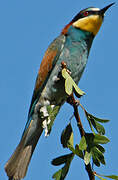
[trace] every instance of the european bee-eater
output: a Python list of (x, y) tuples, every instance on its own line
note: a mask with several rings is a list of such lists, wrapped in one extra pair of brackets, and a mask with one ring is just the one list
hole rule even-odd
[(44, 55), (38, 74), (30, 107), (28, 116), (28, 120), (25, 127), (24, 131), (19, 144), (11, 157), (6, 164), (5, 167), (6, 172), (10, 180), (19, 180), (23, 178), (26, 174), (28, 167), (30, 161), (35, 148), (38, 141), (44, 129), (45, 129), (46, 136), (48, 134), (55, 118), (61, 107), (67, 99), (68, 96), (65, 91), (65, 87), (64, 80), (58, 76), (62, 69), (61, 62), (63, 61), (67, 64), (67, 69), (71, 72), (71, 76), (76, 83), (78, 83), (86, 66), (89, 53), (92, 43), (94, 38), (98, 32), (102, 24), (104, 18), (104, 14), (108, 8), (114, 4), (114, 2), (102, 9), (92, 7), (85, 9), (81, 11), (72, 19), (70, 23), (65, 26), (61, 33), (50, 45)]

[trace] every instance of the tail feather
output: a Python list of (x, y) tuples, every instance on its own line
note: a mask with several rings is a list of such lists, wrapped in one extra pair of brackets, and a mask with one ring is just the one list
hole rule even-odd
[[(11, 157), (8, 161), (5, 166), (5, 170), (9, 179), (10, 180), (19, 180), (25, 177), (28, 167), (30, 161), (38, 140), (42, 133), (44, 128), (45, 128), (45, 131), (48, 130), (48, 135), (50, 132), (55, 118), (59, 111), (61, 106), (60, 105), (58, 106), (53, 105), (45, 108), (40, 109), (40, 113), (41, 111), (43, 114), (43, 119), (40, 119), (40, 120), (36, 118), (36, 122), (35, 120), (31, 120), (30, 123), (27, 128), (24, 132), (20, 142), (15, 151)], [(47, 122), (46, 127), (43, 127), (43, 123), (47, 117), (48, 114), (48, 119), (50, 123)], [(46, 112), (47, 110), (47, 114)], [(45, 116), (46, 114), (46, 118)]]
[(41, 127), (33, 136), (29, 143), (25, 145), (25, 141), (26, 137), (27, 134), (24, 134), (24, 135), (20, 142), (15, 151), (11, 157), (8, 161), (5, 166), (5, 170), (9, 178), (9, 180), (19, 180), (25, 177), (28, 167), (29, 163), (31, 159), (32, 155), (37, 143), (40, 136), (42, 134), (43, 128)]
[(15, 156), (15, 154), (13, 154), (14, 159), (10, 159), (6, 165), (5, 169), (7, 173), (7, 174), (10, 178), (12, 180), (12, 179), (14, 180), (18, 180), (24, 178), (25, 174), (26, 176), (27, 169), (31, 158), (32, 152), (31, 154), (32, 148), (31, 146), (28, 146), (23, 149), (21, 149), (21, 152), (17, 155), (19, 156)]

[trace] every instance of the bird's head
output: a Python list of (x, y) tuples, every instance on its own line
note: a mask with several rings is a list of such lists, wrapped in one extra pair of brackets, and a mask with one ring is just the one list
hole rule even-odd
[(62, 34), (67, 34), (65, 33), (69, 30), (68, 29), (71, 25), (76, 28), (86, 31), (93, 33), (94, 37), (97, 34), (102, 24), (104, 17), (104, 15), (107, 9), (113, 5), (115, 3), (111, 3), (111, 4), (107, 6), (102, 9), (92, 7), (88, 8), (85, 9), (79, 12), (66, 27), (62, 30)]

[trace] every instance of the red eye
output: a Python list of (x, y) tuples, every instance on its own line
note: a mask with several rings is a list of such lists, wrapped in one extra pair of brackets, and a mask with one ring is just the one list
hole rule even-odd
[(89, 16), (87, 15), (89, 14), (88, 11), (86, 11), (82, 14), (85, 16)]

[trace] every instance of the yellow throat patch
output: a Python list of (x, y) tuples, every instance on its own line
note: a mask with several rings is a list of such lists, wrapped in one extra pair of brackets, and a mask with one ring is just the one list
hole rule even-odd
[(103, 18), (101, 16), (97, 15), (91, 15), (80, 19), (73, 23), (73, 26), (77, 28), (81, 28), (79, 29), (84, 30), (86, 31), (91, 32), (95, 35), (97, 34), (100, 28), (103, 21)]

